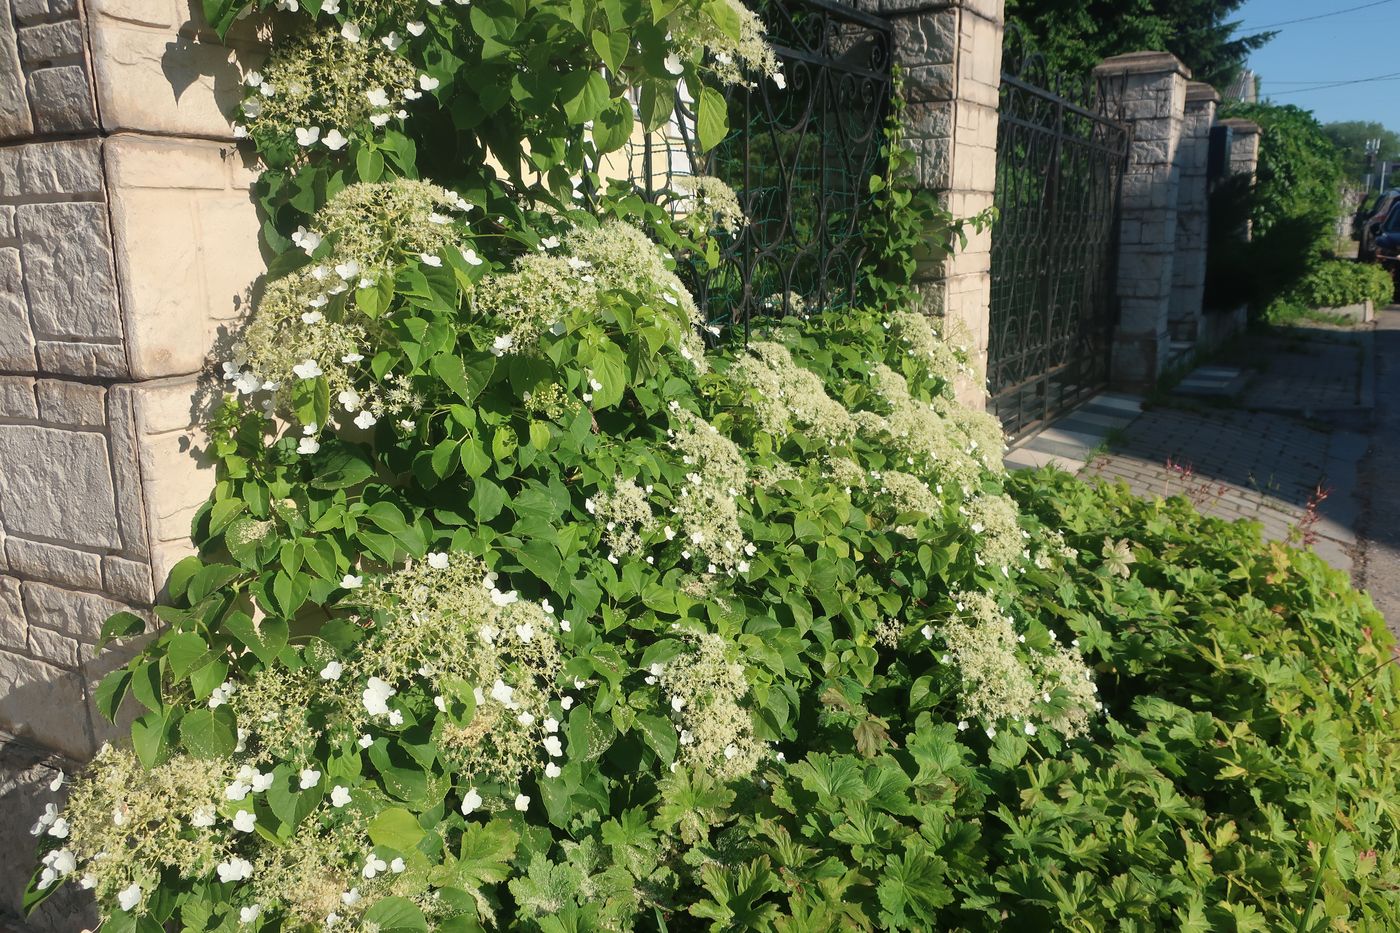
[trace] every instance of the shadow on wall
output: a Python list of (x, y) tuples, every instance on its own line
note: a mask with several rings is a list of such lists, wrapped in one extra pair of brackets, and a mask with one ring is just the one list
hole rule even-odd
[[(131, 659), (147, 641), (144, 637), (104, 651), (84, 664), (78, 674), (63, 673), (62, 678), (9, 685), (2, 699), (9, 719), (15, 722), (11, 732), (0, 732), (0, 933), (10, 933), (11, 928), (29, 933), (71, 933), (96, 927), (97, 919), (91, 895), (71, 884), (50, 897), (27, 919), (22, 912), (24, 891), (36, 868), (39, 839), (30, 831), (50, 803), (62, 808), (68, 789), (52, 785), (61, 772), (70, 778), (103, 742), (124, 740), (141, 708), (131, 699), (124, 703), (114, 726), (93, 709), (90, 698), (102, 676)], [(27, 718), (13, 715), (13, 711), (33, 710), (36, 715), (51, 717), (57, 709), (80, 710), (72, 725), (83, 736), (62, 754), (38, 747), (26, 738)]]

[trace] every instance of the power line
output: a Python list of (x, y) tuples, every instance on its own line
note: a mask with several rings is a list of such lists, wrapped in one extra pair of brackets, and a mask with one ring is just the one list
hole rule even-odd
[(1360, 84), (1400, 80), (1400, 72), (1396, 72), (1367, 78), (1349, 80), (1318, 84), (1311, 87), (1295, 88), (1267, 96), (1273, 97), (1284, 96), (1326, 89), (1330, 89)]
[(1296, 24), (1314, 21), (1351, 13), (1395, 2), (1395, 0), (1374, 0), (1374, 2), (1367, 3), (1362, 5), (1311, 16), (1259, 26), (1248, 27), (1248, 31), (1263, 31)]

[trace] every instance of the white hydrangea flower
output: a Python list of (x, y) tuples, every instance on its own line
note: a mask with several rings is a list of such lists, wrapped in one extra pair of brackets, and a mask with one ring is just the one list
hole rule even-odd
[(249, 833), (253, 832), (256, 824), (256, 818), (254, 812), (247, 810), (239, 810), (235, 815), (232, 821), (234, 828), (240, 832)]
[(378, 677), (370, 677), (362, 694), (362, 701), (365, 709), (372, 716), (383, 715), (388, 713), (387, 700), (398, 693), (396, 689)]
[(330, 798), (333, 807), (337, 808), (341, 808), (348, 804), (351, 800), (351, 796), (348, 788), (341, 785), (337, 785), (333, 787)]
[(527, 795), (523, 794), (519, 794), (515, 799), (514, 806), (517, 811), (524, 812), (528, 810), (531, 798)]
[(330, 681), (338, 680), (342, 674), (344, 669), (342, 663), (336, 660), (332, 660), (326, 664), (324, 668), (319, 672), (320, 678)]
[(308, 768), (301, 771), (299, 775), (299, 789), (306, 790), (318, 785), (322, 775), (320, 771)]
[(461, 812), (465, 815), (469, 815), (480, 807), (484, 801), (474, 786), (464, 794), (461, 806)]
[(142, 897), (142, 890), (139, 884), (133, 882), (130, 886), (119, 892), (117, 896), (119, 905), (122, 910), (129, 912), (133, 910), (141, 903)]

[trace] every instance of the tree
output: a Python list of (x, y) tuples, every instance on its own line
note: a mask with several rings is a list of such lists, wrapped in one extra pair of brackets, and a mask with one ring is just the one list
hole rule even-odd
[(1172, 52), (1190, 68), (1195, 79), (1223, 87), (1238, 76), (1249, 53), (1269, 42), (1275, 33), (1268, 32), (1245, 36), (1236, 35), (1240, 23), (1229, 18), (1245, 0), (1007, 0), (1007, 19), (1024, 32), (1053, 69), (1072, 75), (1085, 75), (1104, 58), (1129, 52), (1155, 50)]
[[(1361, 180), (1373, 170), (1377, 170), (1381, 161), (1400, 162), (1400, 133), (1387, 129), (1382, 123), (1370, 121), (1343, 121), (1326, 124), (1322, 129), (1341, 152), (1345, 174), (1348, 179)], [(1380, 145), (1374, 165), (1368, 159), (1366, 148), (1369, 141), (1380, 139)]]

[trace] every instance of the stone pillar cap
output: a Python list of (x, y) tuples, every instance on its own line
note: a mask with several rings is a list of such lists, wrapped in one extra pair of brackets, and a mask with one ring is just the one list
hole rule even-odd
[(1192, 81), (1187, 86), (1186, 99), (1188, 103), (1210, 102), (1217, 103), (1221, 102), (1221, 96), (1217, 90), (1208, 83)]
[(1115, 56), (1104, 60), (1094, 70), (1096, 75), (1113, 74), (1143, 74), (1163, 72), (1179, 74), (1189, 80), (1191, 76), (1191, 70), (1171, 53), (1156, 51), (1144, 51)]
[(1231, 128), (1237, 135), (1248, 135), (1259, 134), (1262, 128), (1256, 123), (1247, 119), (1237, 118), (1229, 118), (1218, 121), (1218, 125), (1227, 126)]

